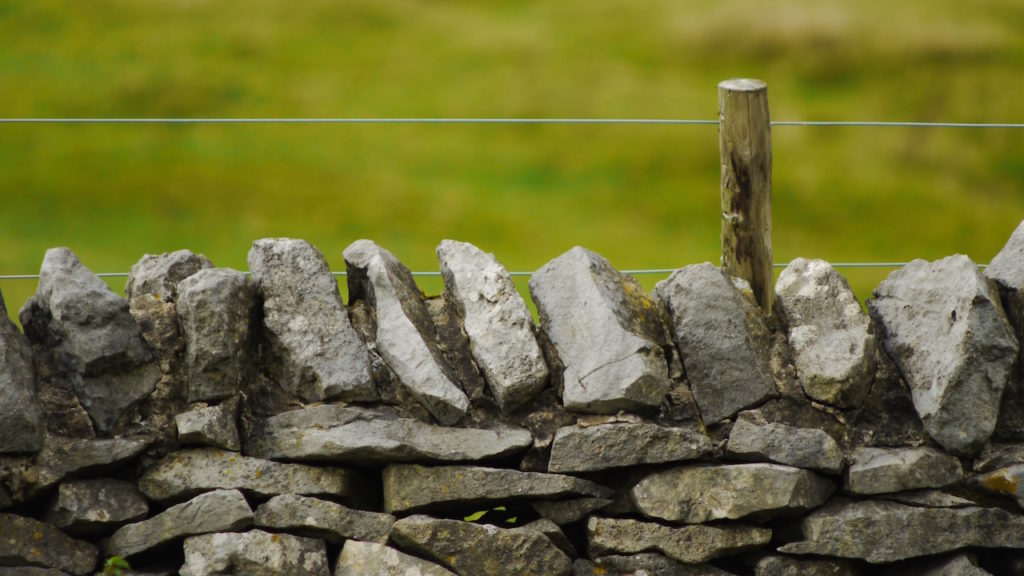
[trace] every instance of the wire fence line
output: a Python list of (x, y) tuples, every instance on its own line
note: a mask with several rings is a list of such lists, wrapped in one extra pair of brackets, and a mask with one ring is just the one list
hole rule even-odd
[[(0, 124), (568, 124), (643, 125), (719, 125), (719, 120), (712, 119), (626, 118), (398, 118), (181, 118), (0, 118)], [(1024, 129), (1024, 123), (925, 122), (911, 121), (817, 121), (784, 120), (770, 122), (771, 126), (826, 127), (880, 127), (925, 128)]]

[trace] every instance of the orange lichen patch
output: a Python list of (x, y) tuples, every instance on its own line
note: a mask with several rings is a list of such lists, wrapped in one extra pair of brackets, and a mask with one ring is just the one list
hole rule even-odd
[(593, 573), (598, 576), (607, 574), (607, 569), (601, 566), (594, 566), (593, 569)]
[(42, 540), (44, 536), (42, 532), (40, 531), (35, 531), (33, 535), (33, 539), (36, 541)]
[(994, 492), (998, 492), (1016, 496), (1018, 484), (1017, 478), (1007, 476), (999, 471), (984, 478), (982, 483), (985, 488)]

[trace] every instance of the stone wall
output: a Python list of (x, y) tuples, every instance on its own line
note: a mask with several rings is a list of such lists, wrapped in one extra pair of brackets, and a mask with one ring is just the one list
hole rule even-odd
[(798, 259), (777, 280), (777, 313), (764, 318), (744, 285), (708, 263), (681, 268), (649, 294), (596, 253), (576, 247), (541, 267), (529, 281), (539, 327), (500, 262), (469, 244), (445, 241), (436, 249), (446, 289), (442, 297), (424, 298), (404, 264), (372, 241), (356, 241), (344, 253), (350, 302), (345, 305), (323, 255), (301, 239), (256, 240), (247, 258), (251, 275), (224, 268), (188, 251), (144, 257), (133, 267), (122, 299), (63, 247), (46, 252), (37, 293), (19, 310), (24, 333), (0, 315), (0, 567), (2, 575), (84, 575), (102, 571), (107, 559), (127, 559), (137, 574), (242, 575), (458, 574), (651, 575), (1024, 574), (1024, 380), (1018, 343), (1024, 328), (1024, 223), (984, 272), (964, 256), (914, 262), (888, 276), (863, 308), (842, 276), (824, 261)]

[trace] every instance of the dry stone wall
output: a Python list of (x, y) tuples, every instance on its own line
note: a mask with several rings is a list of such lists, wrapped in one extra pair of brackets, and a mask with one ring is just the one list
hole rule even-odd
[(407, 268), (382, 246), (361, 239), (344, 251), (350, 302), (344, 303), (323, 255), (302, 239), (258, 239), (248, 255), (250, 275), (224, 268), (186, 250), (144, 257), (133, 267), (122, 299), (64, 247), (45, 253), (38, 291), (19, 311), (24, 332), (0, 315), (0, 575), (81, 576), (102, 572), (108, 559), (126, 559), (138, 574), (297, 576), (388, 575), (687, 575), (1024, 574), (1024, 374), (1019, 343), (1024, 335), (1024, 223), (984, 272), (965, 256), (914, 262), (888, 276), (863, 308), (842, 276), (824, 261), (797, 259), (778, 278), (776, 314), (763, 317), (745, 284), (707, 263), (681, 268), (649, 293), (594, 252), (577, 247), (545, 264), (528, 282), (539, 326), (499, 261), (470, 244), (445, 240), (436, 250), (446, 290), (440, 297), (424, 297)]

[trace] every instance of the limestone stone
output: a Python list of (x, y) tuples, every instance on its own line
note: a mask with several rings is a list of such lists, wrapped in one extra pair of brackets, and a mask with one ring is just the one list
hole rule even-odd
[(755, 576), (857, 576), (859, 573), (849, 560), (833, 559), (805, 559), (776, 555), (763, 557), (756, 565)]
[(727, 455), (738, 459), (759, 461), (765, 460), (790, 466), (815, 470), (835, 475), (842, 471), (844, 461), (843, 452), (838, 443), (825, 431), (813, 428), (801, 428), (773, 422), (768, 422), (759, 414), (752, 412), (744, 412), (739, 415), (731, 430), (726, 448)]
[(978, 474), (971, 479), (971, 485), (980, 488), (984, 491), (992, 494), (1014, 498), (1020, 507), (1024, 509), (1024, 464), (1016, 464)]
[(2, 294), (0, 292), (0, 453), (29, 453), (38, 451), (42, 447), (44, 426), (42, 420), (42, 409), (38, 396), (34, 378), (31, 346), (26, 338), (8, 317)]
[(175, 419), (178, 441), (184, 445), (202, 445), (234, 451), (238, 451), (242, 448), (237, 425), (238, 398), (232, 398), (217, 405), (199, 408), (176, 415)]
[(127, 280), (125, 290), (128, 301), (132, 302), (143, 295), (154, 295), (159, 301), (172, 302), (176, 300), (178, 283), (200, 270), (213, 267), (213, 263), (202, 254), (197, 255), (186, 249), (182, 249), (173, 252), (157, 255), (145, 254), (137, 263), (132, 266)]
[(1011, 323), (1017, 331), (1018, 340), (1024, 336), (1024, 306), (1024, 220), (1015, 230), (999, 253), (991, 260), (984, 273), (986, 277), (994, 281), (997, 285)]
[(943, 558), (933, 563), (935, 564), (922, 573), (922, 576), (991, 576), (989, 572), (977, 566), (970, 560), (966, 554), (960, 553), (948, 558)]
[(553, 522), (558, 525), (570, 524), (581, 520), (593, 512), (600, 510), (611, 504), (612, 500), (604, 498), (577, 498), (573, 499), (563, 499), (552, 501), (539, 500), (531, 502), (531, 506), (538, 515)]
[(148, 503), (134, 483), (108, 478), (74, 480), (61, 483), (56, 493), (49, 502), (45, 516), (45, 521), (72, 535), (84, 537), (99, 534), (108, 533), (121, 525), (142, 520), (147, 516), (149, 509)]
[(642, 480), (632, 489), (631, 496), (639, 511), (646, 516), (675, 522), (698, 523), (723, 519), (737, 519), (747, 517), (761, 518), (801, 513), (822, 505), (835, 489), (834, 483), (810, 471), (774, 464), (740, 464), (736, 465), (688, 465), (653, 473)]
[(532, 444), (533, 439), (527, 430), (509, 427), (494, 429), (449, 428), (430, 425), (411, 419), (394, 417), (382, 412), (352, 407), (321, 405), (282, 413), (265, 420), (246, 446), (248, 453), (261, 458), (370, 464), (393, 462), (457, 462), (496, 459), (524, 451)]
[(255, 515), (255, 526), (276, 531), (284, 531), (309, 537), (320, 538), (332, 543), (339, 544), (346, 540), (356, 540), (383, 544), (387, 542), (389, 532), (395, 520), (393, 516), (382, 513), (351, 509), (335, 502), (293, 494), (283, 494), (274, 497), (257, 508)]
[(769, 363), (770, 341), (767, 328), (757, 305), (740, 291), (726, 273), (709, 263), (684, 267), (656, 285), (656, 293), (669, 310), (672, 334), (683, 360), (690, 386), (704, 422), (709, 425), (763, 402), (777, 394)]
[(107, 546), (108, 554), (128, 558), (167, 543), (189, 536), (213, 532), (242, 530), (252, 525), (253, 514), (242, 493), (237, 490), (216, 490), (201, 494), (186, 502), (171, 507), (147, 520), (123, 526), (113, 534)]
[(231, 397), (236, 394), (249, 366), (253, 361), (253, 343), (251, 334), (256, 312), (255, 287), (246, 274), (227, 268), (206, 268), (195, 273), (178, 283), (176, 308), (185, 344), (185, 360), (189, 380), (189, 402), (212, 401)]
[(924, 489), (901, 492), (882, 494), (878, 495), (879, 498), (909, 505), (922, 507), (945, 508), (955, 508), (975, 505), (975, 502), (959, 496), (938, 490)]
[(56, 528), (34, 519), (7, 513), (0, 513), (0, 565), (28, 566), (58, 570), (77, 576), (83, 576), (91, 573), (98, 559), (98, 550), (92, 544), (71, 538)]
[(781, 274), (776, 284), (776, 304), (785, 316), (788, 326), (788, 334), (799, 381), (807, 396), (819, 402), (844, 408), (857, 407), (865, 396), (875, 373), (875, 354), (876, 344), (870, 320), (844, 277), (825, 261), (797, 258), (791, 262)]
[(170, 454), (144, 472), (138, 483), (140, 490), (150, 499), (162, 502), (183, 500), (202, 492), (217, 489), (239, 489), (257, 496), (269, 496), (283, 494), (323, 495), (338, 498), (348, 498), (361, 488), (357, 475), (348, 470), (332, 467), (318, 467), (301, 464), (282, 463), (245, 456), (232, 452), (208, 448), (184, 450)]
[(575, 247), (537, 270), (529, 280), (529, 289), (538, 311), (542, 328), (550, 339), (565, 369), (563, 373), (563, 403), (567, 409), (578, 412), (613, 413), (622, 410), (648, 410), (658, 407), (669, 390), (668, 367), (664, 349), (668, 342), (659, 306), (648, 297), (635, 279), (620, 273), (603, 257), (581, 247)]
[(393, 548), (378, 543), (347, 540), (344, 545), (338, 559), (334, 576), (362, 576), (371, 574), (381, 576), (455, 576), (454, 573), (436, 564), (398, 551)]
[(985, 472), (1017, 464), (1024, 464), (1024, 445), (1014, 444), (998, 444), (994, 443), (987, 445), (975, 459), (972, 464), (972, 470), (975, 472)]
[(780, 552), (788, 554), (810, 554), (863, 559), (871, 563), (888, 563), (910, 558), (942, 553), (969, 547), (988, 548), (1021, 548), (1024, 544), (1024, 517), (996, 508), (967, 507), (954, 509), (917, 507), (886, 501), (854, 501), (837, 500), (805, 517), (801, 522), (804, 541), (787, 544), (779, 548)]
[(358, 240), (345, 249), (344, 256), (348, 271), (348, 282), (350, 301), (366, 301), (375, 312), (375, 345), (377, 350), (413, 397), (426, 408), (443, 425), (452, 425), (465, 415), (469, 407), (469, 399), (461, 388), (452, 368), (445, 361), (436, 341), (436, 328), (410, 271), (389, 252), (369, 240)]
[(16, 566), (0, 568), (0, 573), (4, 576), (67, 576), (68, 573), (58, 569), (50, 568), (27, 566)]
[(371, 377), (369, 355), (365, 345), (353, 327), (340, 295), (337, 283), (324, 257), (314, 246), (303, 240), (278, 238), (256, 240), (248, 254), (249, 268), (263, 298), (265, 335), (270, 355), (275, 359), (271, 371), (285, 389), (310, 402), (336, 398), (348, 401), (369, 401), (378, 399)]
[(614, 423), (583, 427), (575, 426), (561, 427), (555, 435), (548, 467), (549, 472), (571, 473), (592, 471), (618, 467), (692, 460), (708, 455), (713, 449), (711, 441), (707, 436), (692, 428), (665, 427), (649, 423), (637, 422), (633, 423)]
[(446, 507), (505, 502), (509, 500), (526, 499), (554, 499), (566, 497), (607, 497), (612, 495), (611, 490), (590, 481), (570, 476), (474, 466), (448, 466), (428, 467), (412, 464), (394, 464), (383, 469), (383, 490), (384, 510), (390, 513), (405, 513)]
[(250, 576), (330, 576), (324, 541), (286, 534), (274, 534), (258, 530), (251, 530), (243, 533), (211, 533), (189, 537), (184, 541), (185, 563), (178, 574), (182, 576), (224, 576), (236, 574)]
[(768, 543), (772, 533), (770, 529), (751, 526), (718, 526), (698, 525), (679, 527), (672, 527), (629, 519), (616, 519), (591, 516), (587, 523), (587, 540), (591, 557), (612, 554), (631, 554), (649, 551), (659, 552), (682, 563), (697, 564), (755, 549)]
[(568, 576), (572, 570), (571, 560), (542, 533), (524, 528), (505, 529), (455, 520), (436, 519), (421, 515), (414, 515), (396, 521), (391, 533), (391, 539), (406, 552), (430, 559), (461, 575), (542, 574), (553, 576)]
[(65, 479), (88, 474), (100, 474), (118, 467), (138, 457), (150, 444), (150, 440), (146, 438), (86, 439), (69, 439), (47, 434), (42, 450), (36, 456), (32, 475), (33, 493), (37, 492), (54, 485)]
[(575, 561), (573, 567), (573, 576), (728, 576), (732, 574), (708, 564), (685, 564), (656, 553), (642, 553), (628, 556), (604, 556), (591, 560), (582, 558)]
[(953, 456), (930, 447), (902, 448), (875, 448), (863, 447), (857, 449), (852, 458), (853, 462), (849, 468), (846, 479), (846, 490), (856, 494), (878, 494), (904, 491), (925, 488), (941, 488), (957, 482), (963, 479), (963, 472), (959, 460)]
[(528, 308), (516, 288), (507, 270), (491, 255), (468, 243), (443, 240), (436, 249), (445, 286), (445, 296), (455, 307), (463, 321), (463, 327), (469, 339), (473, 359), (483, 375), (490, 391), (502, 412), (509, 412), (522, 405), (536, 395), (547, 384), (548, 370), (541, 350), (535, 338), (533, 320)]
[(877, 287), (867, 306), (879, 330), (886, 349), (898, 366), (910, 387), (914, 405), (929, 435), (947, 450), (963, 454), (978, 452), (995, 429), (1002, 394), (1018, 351), (1018, 344), (1000, 304), (998, 294), (969, 258), (959, 255), (929, 263), (918, 259), (892, 274)]

